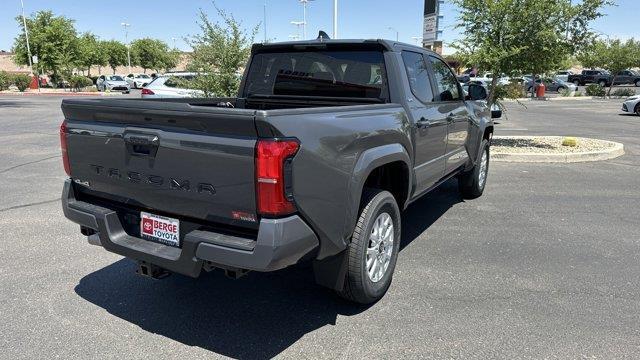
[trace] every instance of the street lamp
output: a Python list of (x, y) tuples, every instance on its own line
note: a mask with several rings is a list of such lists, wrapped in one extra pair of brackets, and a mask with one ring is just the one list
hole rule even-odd
[(172, 37), (173, 43), (173, 48), (176, 49), (177, 49), (176, 44), (177, 37), (176, 39), (176, 37)]
[(309, 1), (315, 1), (313, 0), (299, 0), (299, 1), (303, 6), (303, 38), (306, 39), (306, 27), (307, 23), (306, 19), (307, 5)]
[(399, 41), (399, 34), (398, 30), (392, 27), (388, 27), (389, 30), (394, 31), (395, 31), (396, 35), (396, 41)]
[(415, 36), (411, 38), (416, 42), (416, 46), (420, 46), (420, 44), (422, 41), (422, 37), (419, 37)]
[(294, 41), (296, 41), (300, 39), (300, 36), (298, 35), (288, 35), (288, 37)]
[(305, 22), (303, 21), (291, 21), (291, 24), (296, 26), (297, 28), (297, 37), (299, 40), (300, 36), (300, 26), (303, 26), (304, 29)]
[[(32, 74), (35, 74), (33, 67), (33, 61), (31, 52), (30, 47), (28, 31), (26, 20), (24, 13), (24, 5), (23, 0), (20, 0), (21, 4), (22, 13), (22, 17), (25, 35), (27, 50), (28, 61), (30, 69)], [(40, 90), (40, 80), (38, 75), (36, 83), (37, 81), (38, 90)]]
[(127, 48), (128, 68), (128, 73), (131, 73), (131, 68), (130, 49), (130, 45), (128, 42), (128, 29), (131, 25), (129, 23), (123, 22), (122, 21), (121, 26), (123, 26), (125, 30), (125, 40)]
[(334, 0), (334, 6), (333, 11), (334, 9), (333, 16), (333, 38), (336, 39), (337, 39), (338, 35), (338, 0)]

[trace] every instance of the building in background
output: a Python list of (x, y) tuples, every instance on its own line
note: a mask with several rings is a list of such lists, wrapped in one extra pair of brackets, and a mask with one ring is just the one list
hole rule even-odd
[(442, 42), (439, 38), (442, 32), (439, 28), (441, 17), (439, 14), (440, 6), (443, 2), (442, 0), (425, 0), (424, 11), (423, 36), (423, 47), (434, 51), (442, 55)]

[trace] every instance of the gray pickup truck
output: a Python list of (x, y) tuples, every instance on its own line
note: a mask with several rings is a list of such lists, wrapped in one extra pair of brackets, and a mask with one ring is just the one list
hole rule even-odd
[(302, 262), (311, 262), (316, 281), (354, 302), (371, 303), (381, 298), (390, 285), (401, 241), (401, 210), (451, 177), (457, 177), (462, 195), (467, 199), (482, 195), (487, 177), (493, 122), (485, 103), (486, 89), (472, 85), (465, 94), (455, 76), (441, 57), (422, 48), (385, 40), (322, 40), (254, 45), (237, 98), (149, 99), (63, 99), (62, 108), (65, 118), (60, 128), (64, 168), (69, 177), (63, 186), (62, 205), (65, 217), (78, 224), (90, 243), (137, 261), (137, 273), (158, 279), (172, 272), (197, 278), (203, 270), (221, 269), (234, 278), (251, 271), (272, 272)]

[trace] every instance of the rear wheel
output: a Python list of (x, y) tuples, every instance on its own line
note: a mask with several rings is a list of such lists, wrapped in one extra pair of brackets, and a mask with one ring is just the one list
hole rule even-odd
[(607, 83), (605, 82), (607, 81), (601, 80), (598, 84), (603, 87), (606, 87)]
[(483, 193), (485, 187), (488, 174), (490, 157), (490, 150), (489, 143), (486, 139), (482, 141), (481, 149), (481, 153), (479, 153), (479, 158), (475, 166), (471, 169), (461, 174), (458, 179), (459, 185), (459, 189), (463, 197), (467, 199), (472, 199), (480, 197)]
[(575, 87), (579, 87), (581, 85), (579, 80), (575, 80), (573, 83), (577, 86)]
[(638, 103), (635, 107), (635, 111), (636, 115), (640, 116), (640, 103)]
[(637, 87), (640, 87), (640, 80), (637, 80), (635, 83), (636, 88)]
[(351, 241), (347, 250), (348, 260), (347, 273), (343, 290), (339, 292), (340, 296), (352, 301), (364, 304), (372, 303), (382, 298), (390, 286), (399, 250), (401, 230), (400, 212), (394, 196), (387, 191), (376, 189), (365, 189), (363, 194), (362, 207)]

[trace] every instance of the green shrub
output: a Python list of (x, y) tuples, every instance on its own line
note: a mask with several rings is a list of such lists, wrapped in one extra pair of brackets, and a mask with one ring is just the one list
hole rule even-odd
[(604, 97), (606, 94), (605, 88), (602, 86), (598, 84), (591, 84), (586, 87), (586, 95), (589, 96), (600, 97)]
[(13, 84), (17, 87), (20, 92), (24, 92), (29, 86), (31, 82), (31, 76), (24, 74), (15, 74), (13, 77)]
[(72, 88), (76, 91), (80, 91), (83, 88), (93, 85), (93, 81), (91, 79), (84, 76), (78, 75), (74, 75), (69, 79), (69, 83)]
[(12, 83), (12, 78), (10, 74), (5, 71), (0, 71), (0, 91), (7, 90)]
[(577, 96), (578, 93), (574, 91), (573, 92), (568, 89), (564, 89), (560, 91), (560, 96), (564, 97), (568, 97)]
[(613, 96), (620, 97), (627, 97), (636, 95), (635, 90), (630, 88), (620, 88), (615, 90), (614, 90), (611, 95)]

